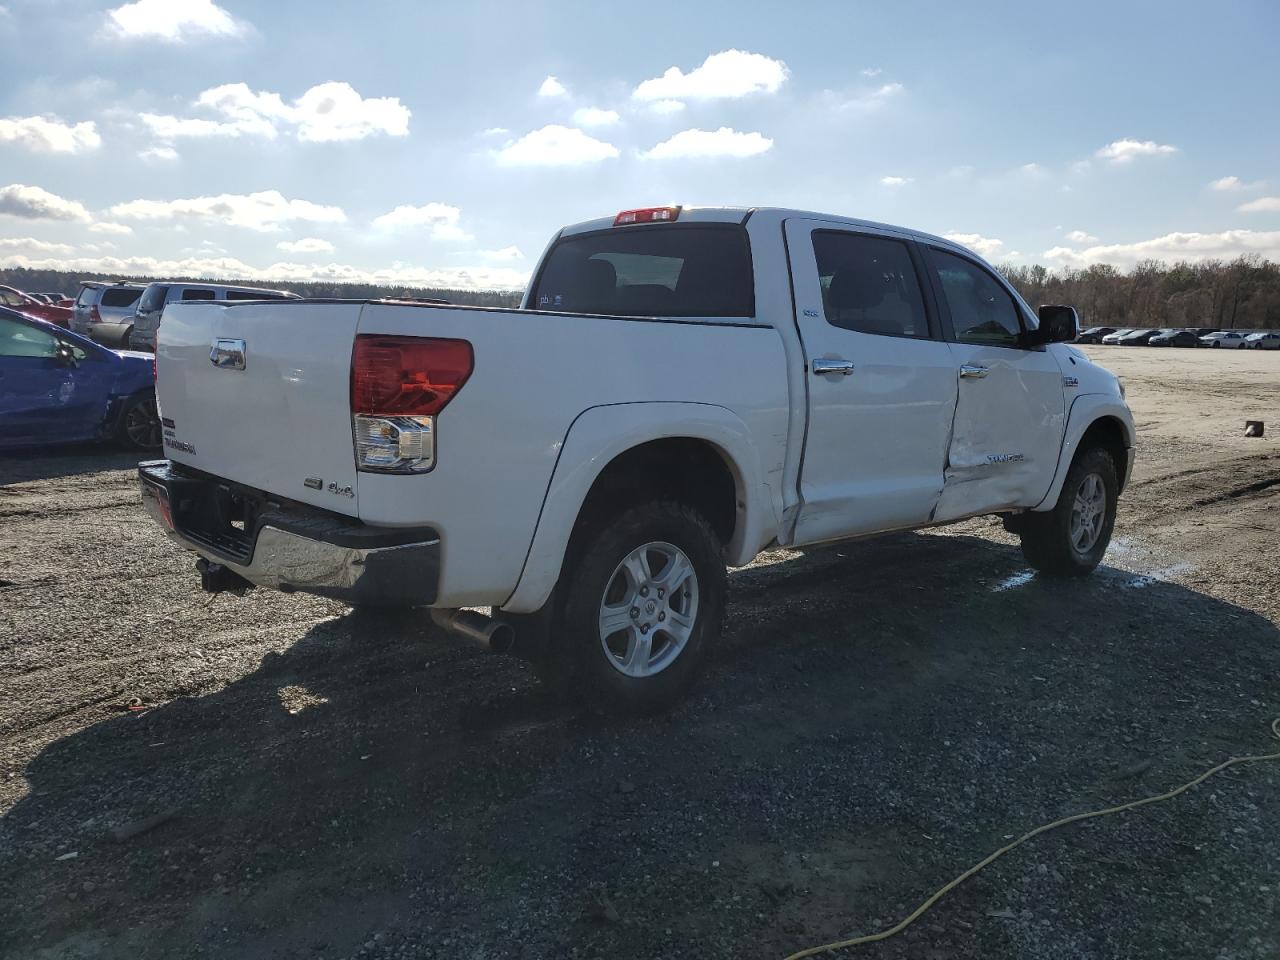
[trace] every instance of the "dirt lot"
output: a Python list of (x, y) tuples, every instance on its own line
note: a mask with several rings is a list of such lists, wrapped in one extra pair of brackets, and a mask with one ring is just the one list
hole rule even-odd
[[(1266, 727), (1280, 710), (1280, 354), (1095, 348), (1126, 379), (1141, 431), (1140, 459), (1105, 567), (1085, 582), (1045, 582), (1030, 576), (1012, 539), (991, 520), (802, 554), (777, 553), (732, 576), (727, 634), (697, 692), (667, 717), (611, 724), (584, 718), (546, 695), (523, 665), (446, 640), (420, 616), (364, 618), (326, 601), (259, 591), (243, 599), (200, 595), (189, 561), (141, 514), (127, 456), (93, 450), (0, 462), (0, 815), (0, 957), (308, 958), (779, 957), (804, 945), (881, 928), (1006, 838), (1050, 818), (1163, 790), (1227, 756), (1273, 749)], [(1280, 943), (1280, 763), (1239, 768), (1172, 802), (1042, 837), (979, 875), (902, 936), (853, 955), (922, 958), (1277, 957)], [(1246, 416), (1269, 422), (1265, 440), (1242, 438)], [(120, 841), (112, 829), (166, 821)], [(133, 697), (147, 709), (118, 713)]]

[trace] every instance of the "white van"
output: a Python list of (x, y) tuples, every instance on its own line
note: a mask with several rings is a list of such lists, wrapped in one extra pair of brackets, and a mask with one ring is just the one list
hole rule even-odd
[(149, 284), (139, 299), (127, 345), (132, 349), (154, 352), (157, 332), (164, 308), (167, 304), (180, 301), (242, 301), (299, 299), (297, 295), (287, 291), (222, 284), (166, 281)]

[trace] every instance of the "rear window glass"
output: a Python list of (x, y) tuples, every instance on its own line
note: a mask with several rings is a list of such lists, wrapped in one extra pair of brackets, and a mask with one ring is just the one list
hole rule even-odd
[(529, 302), (532, 309), (625, 316), (720, 317), (748, 317), (754, 314), (753, 274), (746, 230), (736, 225), (675, 225), (656, 227), (623, 227), (567, 238), (557, 243), (546, 258)]
[(227, 300), (279, 300), (286, 299), (282, 295), (265, 291), (227, 291), (226, 296)]
[(214, 300), (216, 295), (214, 290), (209, 289), (187, 288), (182, 291), (181, 299), (186, 301), (199, 300)]
[(90, 287), (83, 287), (77, 299), (77, 303), (87, 305), (92, 304), (95, 300), (100, 288)]
[(135, 304), (141, 295), (141, 289), (126, 289), (112, 288), (104, 291), (101, 302), (101, 306), (108, 307), (126, 307)]
[(148, 312), (162, 309), (169, 287), (161, 285), (151, 285), (146, 290), (141, 299), (139, 310)]

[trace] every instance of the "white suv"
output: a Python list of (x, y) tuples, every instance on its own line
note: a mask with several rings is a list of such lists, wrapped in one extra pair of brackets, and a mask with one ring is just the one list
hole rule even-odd
[(298, 299), (297, 295), (286, 291), (220, 284), (166, 281), (153, 283), (147, 286), (137, 305), (128, 345), (131, 349), (155, 352), (156, 334), (166, 304), (182, 301), (244, 301)]

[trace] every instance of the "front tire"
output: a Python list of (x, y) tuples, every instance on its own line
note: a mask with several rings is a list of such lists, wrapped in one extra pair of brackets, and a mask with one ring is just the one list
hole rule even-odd
[(1049, 512), (1025, 514), (1021, 530), (1022, 551), (1029, 564), (1042, 573), (1054, 576), (1083, 576), (1092, 572), (1102, 559), (1112, 535), (1118, 499), (1118, 484), (1116, 464), (1106, 449), (1091, 447), (1081, 451), (1075, 459), (1064, 483), (1055, 507)]
[(628, 509), (590, 530), (576, 546), (563, 580), (564, 602), (556, 629), (560, 669), (567, 671), (569, 685), (592, 707), (602, 712), (627, 715), (650, 714), (666, 708), (684, 694), (721, 629), (726, 591), (726, 573), (719, 540), (707, 520), (686, 504), (658, 500)]

